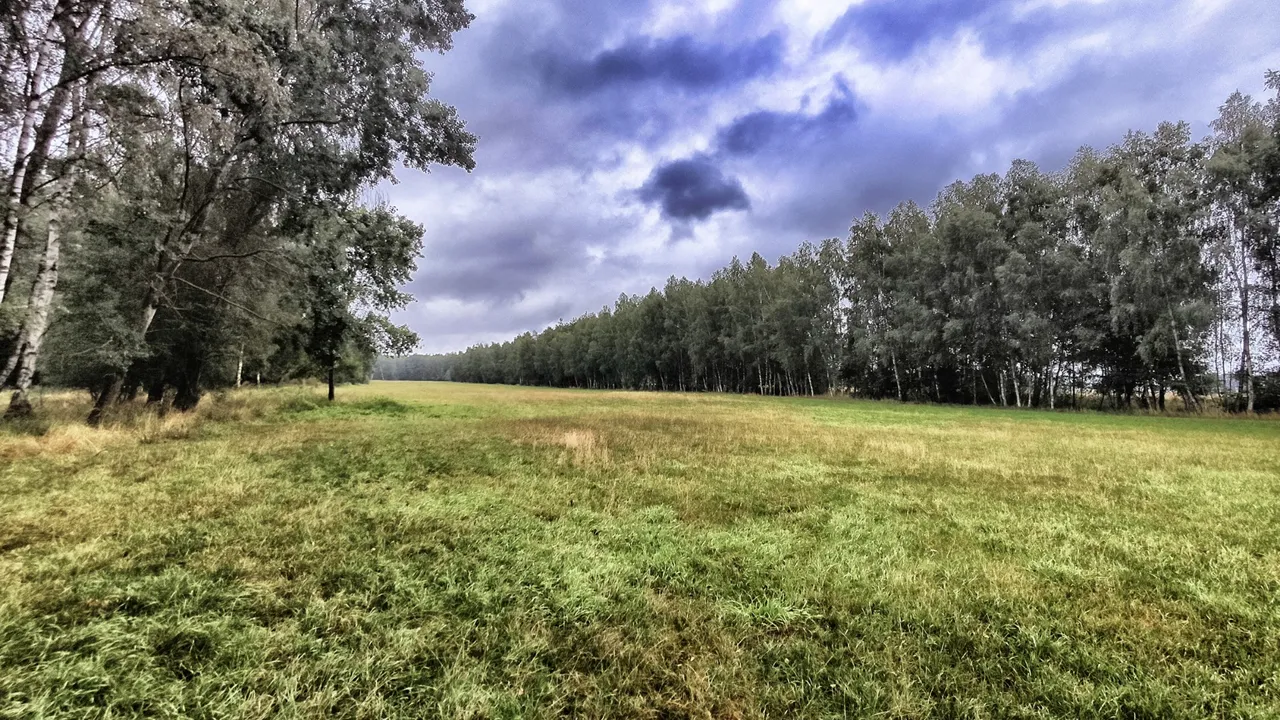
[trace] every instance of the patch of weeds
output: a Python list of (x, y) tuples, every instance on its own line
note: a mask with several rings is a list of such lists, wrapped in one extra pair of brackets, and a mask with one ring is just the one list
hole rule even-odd
[(308, 395), (294, 395), (281, 403), (279, 408), (282, 413), (291, 414), (298, 414), (311, 412), (319, 409), (325, 406), (326, 401), (314, 396)]
[(391, 416), (401, 416), (412, 412), (413, 408), (407, 404), (383, 397), (369, 399), (346, 403), (341, 403), (338, 408), (344, 411), (357, 414)]
[(349, 401), (340, 399), (331, 403), (325, 398), (309, 395), (296, 395), (283, 402), (280, 407), (282, 413), (296, 415), (305, 414), (320, 418), (363, 417), (402, 417), (415, 412), (416, 408), (412, 405), (383, 397), (376, 397)]
[(39, 415), (31, 415), (25, 417), (7, 418), (0, 419), (0, 434), (7, 434), (16, 436), (43, 437), (52, 429), (52, 421), (47, 417)]
[(207, 632), (199, 629), (187, 627), (166, 628), (159, 633), (153, 644), (153, 652), (158, 662), (180, 680), (188, 681), (198, 676), (203, 666), (214, 658), (216, 649), (214, 641)]

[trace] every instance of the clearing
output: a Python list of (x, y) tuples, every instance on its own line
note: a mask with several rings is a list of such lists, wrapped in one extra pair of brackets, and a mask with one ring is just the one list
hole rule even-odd
[(75, 423), (88, 406), (83, 395), (51, 394), (41, 409), (50, 427), (0, 428), (0, 717), (805, 717), (1280, 717), (1280, 422), (1269, 420), (1163, 418), (933, 407), (842, 400), (599, 392), (430, 383), (375, 383), (340, 390), (337, 405), (303, 389), (246, 391), (206, 400), (194, 414), (158, 419), (139, 415), (98, 431)]

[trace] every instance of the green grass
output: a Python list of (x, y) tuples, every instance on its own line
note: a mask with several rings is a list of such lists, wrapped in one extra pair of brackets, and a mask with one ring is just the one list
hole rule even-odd
[(1280, 717), (1280, 424), (1273, 420), (1198, 419), (1004, 411), (847, 401), (572, 391), (422, 383), (342, 388), (333, 407), (306, 391), (252, 391), (208, 399), (194, 415), (158, 419), (136, 412), (96, 432), (75, 424), (84, 400), (64, 394), (45, 399), (44, 422), (0, 430), (0, 717), (449, 717), (1153, 718)]

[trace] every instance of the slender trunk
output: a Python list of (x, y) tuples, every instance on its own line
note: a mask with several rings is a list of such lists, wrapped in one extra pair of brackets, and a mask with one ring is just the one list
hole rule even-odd
[(36, 119), (40, 109), (41, 89), (57, 37), (57, 27), (55, 22), (51, 21), (38, 51), (36, 63), (31, 72), (27, 89), (26, 102), (17, 140), (13, 168), (10, 176), (0, 240), (0, 304), (4, 299), (12, 263), (20, 221), (19, 214), (22, 190), (27, 172)]
[(328, 370), (327, 376), (328, 390), (328, 401), (333, 402), (335, 398), (335, 381), (334, 376), (335, 372), (332, 363)]
[(238, 390), (242, 386), (244, 351), (244, 344), (242, 343), (239, 349), (236, 376), (235, 386)]
[[(1180, 339), (1175, 316), (1171, 306), (1168, 309), (1170, 320), (1170, 326), (1173, 334), (1175, 353), (1183, 388), (1184, 397), (1187, 404), (1187, 409), (1194, 411), (1199, 408), (1193, 392), (1183, 358)], [(1163, 394), (1160, 400), (1163, 407)]]
[(1007, 407), (1007, 391), (1006, 386), (1007, 384), (1005, 380), (1006, 374), (1006, 370), (1001, 370), (999, 377), (1000, 381), (1001, 407)]
[(1019, 378), (1016, 364), (1010, 369), (1010, 374), (1015, 395), (1016, 407), (1021, 408), (1022, 406), (1022, 394), (1019, 385)]
[(903, 399), (903, 395), (898, 366), (896, 359), (896, 353), (891, 350), (891, 360), (897, 394), (897, 399), (901, 402)]
[(1079, 398), (1075, 396), (1080, 386), (1080, 375), (1074, 363), (1071, 366), (1071, 407), (1079, 410), (1080, 404)]
[(1050, 411), (1056, 409), (1056, 404), (1055, 400), (1056, 396), (1056, 369), (1051, 365), (1048, 371), (1047, 378), (1047, 384)]
[(1254, 413), (1254, 405), (1253, 363), (1251, 349), (1250, 308), (1248, 261), (1246, 253), (1247, 246), (1242, 233), (1240, 245), (1240, 283), (1242, 339), (1242, 371), (1244, 375), (1243, 382), (1246, 398), (1246, 412)]
[[(27, 395), (33, 380), (36, 365), (45, 333), (48, 327), (53, 296), (57, 285), (61, 235), (61, 219), (56, 206), (47, 221), (46, 242), (16, 345), (0, 376), (1, 383), (16, 371), (13, 394), (6, 412), (7, 417), (28, 415), (32, 409)], [(53, 194), (55, 204), (58, 196), (56, 190)]]
[[(996, 401), (990, 389), (985, 376), (985, 373), (979, 367), (979, 376), (981, 377), (984, 388), (988, 396), (991, 405), (995, 406)], [(1002, 398), (1004, 397), (1002, 387)]]
[[(64, 61), (58, 84), (52, 92), (40, 123), (34, 133), (34, 138), (28, 157), (26, 168), (19, 192), (18, 200), (21, 205), (27, 204), (35, 191), (38, 180), (46, 167), (54, 140), (62, 126), (63, 115), (72, 95), (73, 85), (70, 77), (76, 70), (73, 63)], [(83, 24), (80, 28), (72, 30), (72, 39), (78, 43), (85, 29)], [(82, 111), (73, 112), (72, 122), (80, 115)], [(68, 144), (73, 144), (74, 140), (69, 138)]]
[(1225, 339), (1223, 303), (1219, 297), (1216, 321), (1216, 372), (1220, 405), (1225, 405), (1224, 400), (1227, 387), (1227, 378), (1225, 368)]

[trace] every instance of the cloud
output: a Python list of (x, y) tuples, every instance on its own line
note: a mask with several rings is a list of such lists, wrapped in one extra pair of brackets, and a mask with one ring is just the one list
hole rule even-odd
[(752, 205), (740, 181), (727, 176), (708, 157), (692, 157), (666, 163), (656, 168), (639, 192), (640, 199), (646, 203), (660, 205), (664, 217), (670, 220), (681, 221), (705, 220), (714, 213), (725, 210), (748, 210)]
[(831, 99), (823, 110), (813, 116), (802, 112), (756, 111), (738, 117), (733, 122), (717, 131), (715, 145), (722, 152), (736, 156), (750, 156), (772, 147), (794, 148), (832, 140), (855, 122), (858, 115), (855, 98), (847, 86), (841, 83), (841, 93)]
[(850, 221), (868, 209), (883, 213), (907, 198), (927, 206), (945, 184), (983, 172), (1003, 172), (1014, 157), (1034, 160), (1047, 170), (1059, 169), (1083, 142), (1103, 146), (1166, 119), (1187, 119), (1200, 133), (1230, 91), (1260, 92), (1263, 69), (1280, 66), (1280, 4), (1270, 0), (958, 0), (872, 0), (834, 7), (824, 0), (716, 0), (706, 3), (576, 0), (468, 0), (477, 21), (457, 36), (454, 51), (421, 58), (434, 76), (432, 95), (454, 105), (480, 139), (473, 174), (446, 167), (427, 175), (403, 172), (400, 183), (379, 188), (389, 202), (426, 228), (423, 258), (410, 290), (420, 301), (400, 316), (435, 350), (460, 349), (474, 342), (503, 339), (593, 310), (625, 293), (643, 293), (672, 274), (704, 278), (731, 258), (759, 251), (771, 261), (805, 241), (846, 235)]
[(517, 300), (538, 284), (539, 280), (557, 267), (561, 252), (549, 243), (543, 242), (529, 229), (505, 228), (479, 236), (459, 235), (460, 242), (434, 246), (435, 256), (410, 285), (410, 290), (420, 296), (443, 297), (468, 300), (481, 299), (500, 302)]
[(821, 41), (823, 47), (828, 48), (841, 43), (853, 42), (879, 60), (900, 61), (910, 56), (920, 47), (938, 38), (950, 37), (988, 11), (1001, 11), (1003, 3), (994, 3), (989, 0), (869, 0), (851, 7), (828, 29)]
[(543, 80), (548, 86), (573, 96), (582, 96), (613, 89), (652, 84), (684, 90), (703, 91), (733, 86), (775, 72), (781, 64), (783, 47), (781, 35), (774, 33), (742, 44), (706, 43), (688, 35), (657, 39), (645, 37), (631, 39), (619, 46), (601, 52), (585, 61), (557, 55), (549, 55), (542, 63)]

